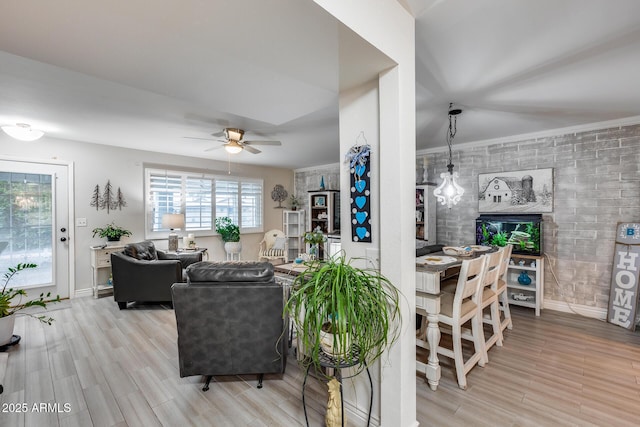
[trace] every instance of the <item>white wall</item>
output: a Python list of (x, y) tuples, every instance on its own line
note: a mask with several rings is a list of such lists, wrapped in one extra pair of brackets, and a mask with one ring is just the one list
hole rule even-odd
[[(354, 0), (347, 2), (337, 2), (329, 0), (314, 0), (368, 43), (393, 60), (397, 65), (379, 72), (378, 81), (378, 111), (374, 111), (370, 99), (372, 91), (341, 93), (340, 118), (341, 152), (352, 145), (352, 131), (362, 123), (368, 126), (378, 120), (379, 138), (379, 193), (372, 193), (372, 199), (378, 198), (380, 213), (379, 241), (381, 270), (399, 289), (408, 304), (401, 306), (404, 328), (398, 343), (388, 352), (384, 367), (380, 369), (377, 383), (380, 396), (380, 407), (373, 410), (382, 425), (402, 427), (416, 425), (415, 352), (415, 333), (413, 325), (415, 316), (415, 242), (414, 238), (415, 216), (414, 210), (415, 172), (409, 165), (415, 164), (415, 20), (396, 0)], [(352, 76), (342, 76), (342, 70), (353, 70), (358, 60), (340, 53), (341, 81)], [(341, 192), (348, 193), (349, 188), (343, 176), (344, 168), (341, 172)], [(350, 250), (361, 251), (348, 245), (347, 255), (351, 256)], [(363, 98), (362, 103), (356, 102), (358, 96)], [(345, 242), (345, 230), (341, 238)]]
[[(172, 155), (50, 138), (46, 137), (34, 142), (20, 142), (2, 134), (0, 138), (2, 149), (0, 156), (7, 156), (45, 161), (51, 159), (73, 162), (75, 171), (74, 194), (75, 218), (87, 218), (87, 227), (74, 227), (75, 241), (75, 283), (76, 295), (88, 294), (91, 282), (89, 246), (104, 242), (99, 237), (93, 238), (91, 230), (96, 227), (101, 227), (113, 221), (117, 224), (134, 232), (131, 237), (123, 239), (123, 242), (144, 240), (144, 214), (143, 193), (144, 179), (143, 164), (149, 164), (202, 169), (212, 173), (227, 174), (228, 163), (207, 159)], [(282, 227), (282, 210), (273, 208), (278, 205), (269, 196), (275, 184), (282, 184), (290, 193), (293, 189), (293, 170), (245, 165), (231, 162), (231, 175), (264, 179), (264, 230)], [(124, 209), (115, 211), (97, 210), (89, 205), (91, 195), (97, 183), (102, 190), (109, 179), (115, 191), (120, 187), (128, 204)], [(209, 260), (225, 260), (225, 254), (220, 237), (213, 236), (197, 238), (197, 246), (208, 247)], [(243, 259), (257, 259), (258, 245), (264, 233), (241, 235)], [(167, 248), (167, 240), (154, 241), (159, 248)]]

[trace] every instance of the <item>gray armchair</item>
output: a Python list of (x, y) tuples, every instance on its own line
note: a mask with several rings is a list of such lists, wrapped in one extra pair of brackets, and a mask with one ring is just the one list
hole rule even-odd
[(122, 252), (115, 252), (111, 254), (111, 264), (113, 280), (114, 298), (120, 309), (125, 309), (128, 302), (138, 301), (151, 302), (171, 302), (171, 284), (185, 280), (184, 270), (188, 265), (202, 260), (202, 253), (197, 252), (175, 254), (157, 250), (151, 241), (127, 244)]
[(232, 375), (259, 374), (258, 388), (262, 388), (263, 374), (283, 373), (286, 365), (288, 319), (282, 316), (285, 296), (283, 288), (275, 282), (272, 264), (265, 262), (201, 262), (188, 266), (187, 271), (188, 283), (175, 283), (172, 287), (173, 302), (177, 325), (180, 377), (203, 375), (207, 378), (202, 391), (208, 390), (211, 377), (215, 375)]

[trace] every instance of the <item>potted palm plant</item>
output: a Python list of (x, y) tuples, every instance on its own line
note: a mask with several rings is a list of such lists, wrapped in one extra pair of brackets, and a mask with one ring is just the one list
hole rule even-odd
[[(398, 338), (400, 322), (399, 301), (399, 292), (388, 279), (376, 270), (356, 268), (352, 263), (353, 259), (346, 260), (345, 253), (341, 252), (324, 261), (314, 261), (306, 264), (307, 269), (294, 280), (290, 296), (285, 306), (285, 313), (289, 315), (297, 331), (299, 349), (305, 357), (299, 358), (306, 366), (313, 365), (319, 370), (322, 353), (328, 354), (338, 362), (358, 365), (357, 372), (364, 370), (364, 363), (370, 364), (379, 358)], [(323, 338), (326, 342), (326, 333), (330, 333), (327, 345), (323, 348)]]
[[(20, 263), (13, 267), (9, 267), (3, 276), (4, 283), (0, 293), (0, 346), (8, 344), (13, 336), (15, 317), (21, 310), (36, 306), (41, 307), (46, 309), (48, 303), (61, 302), (58, 294), (54, 299), (50, 299), (51, 293), (41, 293), (39, 298), (22, 303), (22, 298), (27, 296), (25, 290), (21, 289), (7, 288), (12, 278), (23, 270), (36, 268), (38, 266), (33, 263)], [(51, 325), (54, 319), (45, 315), (36, 315), (25, 312), (20, 314), (27, 315), (36, 319), (43, 323)]]
[(215, 223), (216, 232), (220, 234), (221, 238), (224, 243), (225, 251), (229, 254), (240, 253), (242, 248), (240, 241), (240, 230), (239, 226), (233, 223), (230, 217), (224, 217), (216, 218)]
[(120, 241), (121, 237), (130, 236), (132, 235), (132, 232), (128, 230), (116, 225), (112, 222), (111, 224), (108, 224), (104, 227), (93, 228), (93, 238), (97, 235), (102, 238), (107, 238), (107, 242), (115, 242)]

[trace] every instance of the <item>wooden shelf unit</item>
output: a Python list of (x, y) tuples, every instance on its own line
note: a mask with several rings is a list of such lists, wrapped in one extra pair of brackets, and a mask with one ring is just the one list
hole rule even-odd
[[(542, 309), (544, 293), (544, 260), (543, 256), (512, 254), (511, 259), (514, 263), (509, 263), (507, 271), (507, 292), (509, 299), (509, 304), (533, 308), (536, 316), (540, 316), (540, 310)], [(531, 284), (527, 285), (523, 285), (518, 282), (518, 278), (524, 270), (531, 279)], [(524, 261), (524, 265), (519, 265), (520, 261)], [(531, 262), (535, 262), (535, 267), (531, 266)]]

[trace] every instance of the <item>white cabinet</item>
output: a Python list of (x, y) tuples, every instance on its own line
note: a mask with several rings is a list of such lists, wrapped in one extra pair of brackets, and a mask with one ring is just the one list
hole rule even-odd
[(286, 237), (287, 260), (291, 261), (297, 258), (299, 254), (304, 253), (305, 251), (303, 237), (304, 239), (305, 227), (305, 210), (299, 210), (293, 211), (291, 210), (285, 210), (283, 213), (283, 231)]
[[(540, 311), (542, 307), (544, 291), (544, 258), (540, 256), (524, 255), (512, 254), (510, 263), (507, 272), (507, 283), (509, 300), (509, 304), (533, 308), (537, 317), (540, 315)], [(524, 284), (521, 282), (527, 282), (525, 276), (529, 278), (530, 284)], [(519, 280), (522, 275), (523, 279)]]
[(436, 185), (426, 184), (416, 186), (416, 209), (415, 213), (416, 217), (416, 239), (427, 241), (431, 244), (436, 244), (436, 204), (433, 192)]
[(92, 279), (93, 296), (95, 298), (112, 294), (113, 288), (111, 281), (111, 253), (123, 251), (124, 245), (99, 247), (91, 247), (91, 267), (93, 272)]

